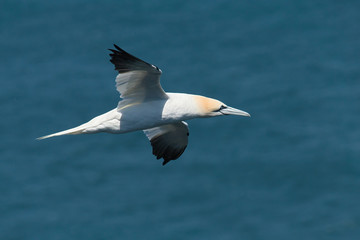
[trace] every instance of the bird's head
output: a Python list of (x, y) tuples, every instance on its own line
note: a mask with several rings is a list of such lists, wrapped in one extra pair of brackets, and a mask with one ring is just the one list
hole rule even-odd
[(237, 115), (250, 117), (250, 114), (244, 111), (234, 108), (230, 107), (218, 100), (201, 96), (195, 96), (196, 101), (199, 107), (201, 113), (201, 117), (211, 117), (225, 115)]

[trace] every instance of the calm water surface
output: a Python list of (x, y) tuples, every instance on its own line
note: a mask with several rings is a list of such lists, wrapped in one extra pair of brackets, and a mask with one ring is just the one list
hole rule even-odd
[[(360, 56), (359, 1), (316, 1), (220, 1), (194, 2), (155, 0), (151, 1), (71, 1), (51, 2), (42, 0), (26, 1), (4, 1), (0, 3), (1, 102), (0, 183), (0, 239), (260, 239), (358, 239), (360, 235), (360, 104)], [(142, 132), (119, 135), (104, 134), (81, 136), (67, 136), (36, 142), (36, 137), (73, 127), (115, 107), (119, 98), (114, 86), (115, 73), (106, 50), (115, 43), (135, 55), (158, 66), (163, 70), (162, 85), (166, 91), (200, 94), (219, 99), (229, 105), (250, 112), (252, 117), (224, 117), (189, 121), (191, 143), (181, 158), (163, 167), (151, 153), (151, 146)]]

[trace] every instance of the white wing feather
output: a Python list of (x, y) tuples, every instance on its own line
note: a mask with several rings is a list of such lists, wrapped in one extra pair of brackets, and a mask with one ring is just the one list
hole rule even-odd
[(164, 99), (168, 98), (168, 97), (162, 88), (160, 82), (161, 70), (155, 66), (147, 63), (140, 59), (126, 52), (122, 49), (115, 45), (116, 50), (109, 49), (113, 52), (109, 55), (111, 56), (111, 61), (115, 66), (115, 68), (119, 73), (116, 78), (116, 88), (119, 93), (121, 98), (132, 101), (141, 102), (145, 100)]
[(116, 87), (117, 91), (121, 94), (120, 97), (124, 99), (134, 99), (143, 101), (144, 100), (154, 99), (167, 98), (167, 96), (160, 84), (160, 74), (149, 73), (149, 72), (142, 70), (134, 70), (136, 71), (131, 71), (123, 73), (117, 75), (116, 80)]

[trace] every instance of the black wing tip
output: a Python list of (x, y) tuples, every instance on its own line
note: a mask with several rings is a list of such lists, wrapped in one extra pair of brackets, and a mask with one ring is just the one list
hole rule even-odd
[(128, 53), (124, 50), (119, 47), (118, 45), (114, 44), (113, 44), (115, 49), (107, 49), (112, 52), (108, 54), (110, 55), (110, 62), (115, 65), (115, 70), (116, 70), (120, 73), (122, 73), (127, 72), (131, 70), (135, 70), (133, 65), (131, 63), (139, 62), (143, 62), (143, 61)]
[[(162, 166), (164, 166), (169, 162), (172, 160), (165, 160), (165, 158), (162, 164)], [(175, 160), (175, 159), (174, 158), (174, 160)]]
[(164, 166), (169, 162), (173, 160), (175, 161), (178, 157), (174, 159), (168, 159), (170, 158), (163, 157), (164, 161), (163, 160), (162, 166)]
[(115, 49), (109, 49), (111, 48), (107, 49), (111, 51), (114, 52), (109, 54), (113, 54), (116, 53), (114, 54), (119, 53), (128, 53), (125, 51), (117, 45), (115, 44), (113, 44), (113, 45)]
[(111, 58), (110, 60), (113, 64), (114, 62), (114, 58), (118, 58), (120, 57), (125, 59), (134, 58), (138, 60), (138, 59), (127, 52), (118, 46), (119, 45), (113, 44), (115, 49), (113, 49), (109, 48), (108, 50), (112, 52), (108, 54), (112, 57)]
[(115, 48), (119, 51), (125, 51), (118, 46), (119, 45), (113, 44)]
[(163, 158), (164, 160), (162, 164), (163, 166), (167, 164), (169, 162), (173, 160), (177, 160), (183, 153), (185, 151), (186, 147), (183, 148), (179, 150), (181, 151), (179, 151), (173, 155), (168, 156), (166, 153), (161, 156), (157, 156), (157, 159)]
[(118, 55), (119, 57), (122, 54), (128, 54), (128, 53), (119, 47), (115, 44), (113, 44), (115, 48), (116, 49), (113, 49), (109, 48), (108, 50), (112, 52), (109, 55), (112, 57), (110, 61), (113, 60), (114, 57)]
[(161, 71), (156, 67), (132, 55), (121, 48), (117, 45), (113, 44), (115, 49), (107, 49), (112, 52), (108, 54), (111, 56), (109, 57), (111, 57), (109, 61), (115, 65), (115, 70), (119, 71), (119, 73), (121, 73), (133, 70), (141, 70), (147, 67), (154, 68), (156, 68), (157, 71), (161, 73)]
[(157, 143), (157, 138), (151, 140), (151, 144), (153, 148), (153, 155), (157, 157), (155, 158), (158, 160), (162, 158), (164, 160), (162, 164), (163, 166), (165, 165), (172, 160), (175, 160), (179, 158), (184, 152), (187, 146), (183, 147), (184, 148), (176, 149), (171, 147), (159, 148), (158, 141)]

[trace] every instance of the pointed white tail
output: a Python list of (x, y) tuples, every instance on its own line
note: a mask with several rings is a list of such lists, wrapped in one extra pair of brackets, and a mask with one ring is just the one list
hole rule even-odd
[(37, 138), (37, 140), (40, 140), (53, 137), (57, 136), (66, 135), (71, 135), (82, 134), (85, 129), (82, 125), (80, 126), (66, 130), (55, 133), (48, 135)]
[(120, 129), (119, 119), (121, 118), (121, 113), (118, 112), (117, 109), (113, 109), (113, 110), (98, 116), (85, 123), (73, 128), (55, 133), (37, 138), (37, 140), (40, 140), (57, 136), (66, 135), (87, 134), (91, 133), (104, 132), (118, 132)]

